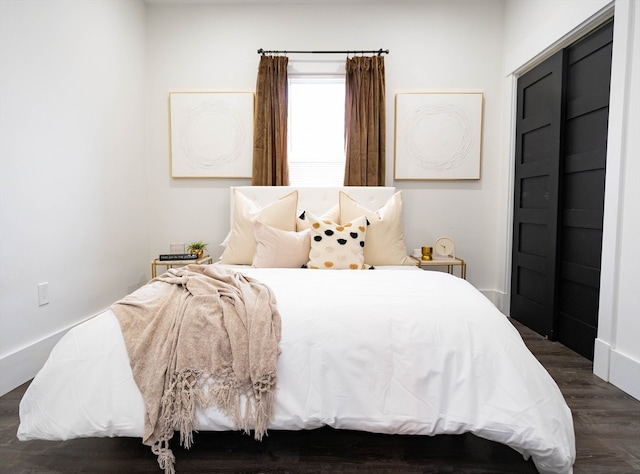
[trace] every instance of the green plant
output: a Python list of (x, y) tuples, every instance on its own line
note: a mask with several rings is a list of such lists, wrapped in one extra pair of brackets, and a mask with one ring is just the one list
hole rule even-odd
[(191, 253), (197, 253), (197, 251), (202, 250), (202, 251), (206, 250), (208, 244), (201, 241), (194, 241), (188, 245), (188, 251)]

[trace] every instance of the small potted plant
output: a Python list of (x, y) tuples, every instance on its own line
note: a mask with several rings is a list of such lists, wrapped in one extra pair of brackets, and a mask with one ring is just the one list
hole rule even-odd
[(199, 259), (203, 257), (208, 244), (204, 243), (201, 241), (196, 241), (194, 242), (193, 242), (188, 245), (188, 249), (189, 253), (193, 254), (197, 254), (197, 258)]

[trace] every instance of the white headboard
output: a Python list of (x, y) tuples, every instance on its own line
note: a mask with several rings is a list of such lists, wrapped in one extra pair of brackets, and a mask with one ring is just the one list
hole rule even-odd
[(347, 187), (304, 187), (282, 186), (241, 186), (230, 188), (230, 224), (233, 225), (234, 189), (238, 189), (243, 194), (260, 206), (264, 206), (295, 190), (298, 190), (298, 209), (308, 211), (320, 215), (338, 203), (339, 191), (344, 191), (364, 206), (372, 210), (376, 210), (383, 206), (396, 192), (396, 187), (376, 187), (372, 186), (364, 187), (351, 186)]

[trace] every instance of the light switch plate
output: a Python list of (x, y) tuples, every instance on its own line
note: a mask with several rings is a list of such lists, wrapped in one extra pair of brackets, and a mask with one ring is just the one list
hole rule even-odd
[(38, 284), (38, 303), (40, 307), (49, 303), (49, 297), (48, 282), (43, 282)]

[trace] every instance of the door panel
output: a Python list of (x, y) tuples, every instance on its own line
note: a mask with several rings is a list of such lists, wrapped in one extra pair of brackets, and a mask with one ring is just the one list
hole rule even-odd
[(560, 166), (558, 159), (562, 148), (563, 84), (564, 52), (559, 52), (518, 80), (518, 92), (516, 130), (516, 150), (512, 268), (511, 297), (511, 316), (540, 333), (553, 338), (554, 330), (555, 286), (553, 282), (557, 263), (556, 255), (558, 222), (558, 189)]
[(612, 22), (578, 43), (568, 48), (566, 125), (564, 146), (565, 158), (561, 175), (562, 191), (560, 202), (562, 223), (559, 234), (560, 258), (558, 281), (558, 340), (579, 353), (592, 360), (594, 343), (597, 333), (597, 320), (599, 303), (601, 254), (608, 119), (609, 90), (612, 46)]

